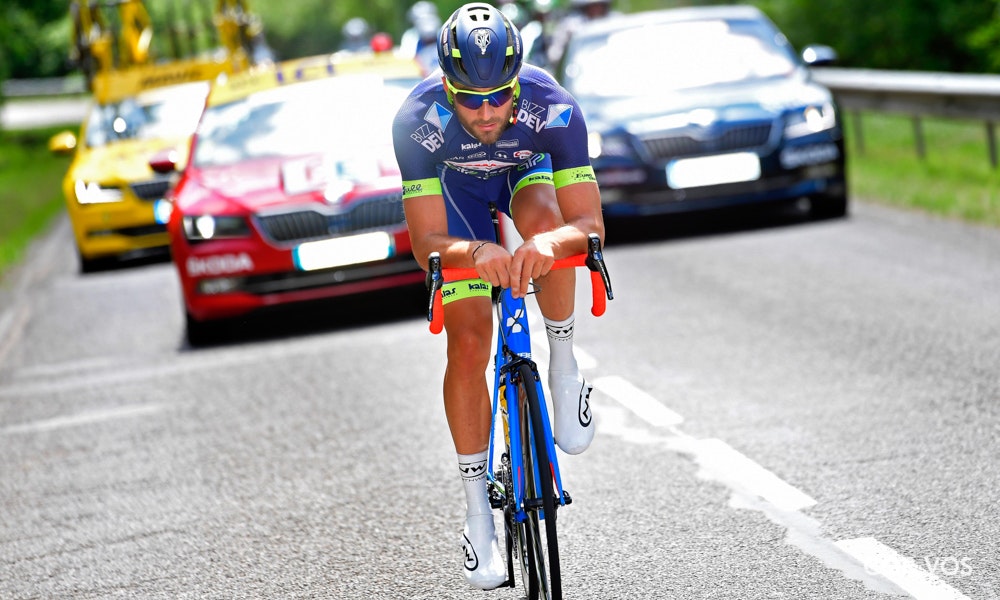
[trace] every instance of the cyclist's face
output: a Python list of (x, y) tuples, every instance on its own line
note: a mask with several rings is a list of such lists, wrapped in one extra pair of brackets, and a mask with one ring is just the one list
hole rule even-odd
[[(457, 102), (453, 103), (456, 115), (463, 127), (481, 143), (489, 145), (496, 142), (509, 125), (510, 119), (513, 113), (514, 97), (498, 107), (484, 101), (478, 109), (470, 109)], [(470, 88), (470, 91), (489, 91), (486, 89)]]

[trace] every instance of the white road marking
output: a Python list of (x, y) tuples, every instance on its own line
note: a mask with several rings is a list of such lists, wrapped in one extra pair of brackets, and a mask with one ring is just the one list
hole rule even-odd
[(971, 600), (934, 575), (920, 568), (914, 560), (904, 557), (888, 546), (871, 537), (837, 541), (836, 545), (864, 565), (866, 571), (879, 574), (895, 584), (917, 600)]
[[(665, 406), (653, 397), (619, 376), (606, 376), (594, 380), (594, 386), (613, 398), (621, 405), (653, 426), (670, 429), (668, 443), (673, 450), (691, 456), (701, 469), (699, 476), (721, 483), (734, 492), (733, 507), (758, 509), (789, 530), (789, 542), (840, 570), (848, 577), (862, 582), (871, 589), (879, 590), (889, 585), (895, 586), (919, 600), (971, 600), (932, 574), (918, 567), (915, 561), (907, 559), (871, 537), (833, 542), (823, 537), (817, 524), (814, 531), (802, 527), (794, 528), (789, 524), (798, 519), (808, 519), (800, 511), (815, 505), (817, 501), (719, 439), (695, 439), (675, 427), (683, 422), (683, 417)], [(625, 424), (612, 418), (605, 424), (613, 430), (620, 428), (625, 431)], [(633, 441), (652, 441), (632, 431), (626, 437)], [(759, 498), (764, 504), (758, 504), (749, 498)], [(816, 550), (824, 547), (831, 548), (829, 552)]]
[(0, 432), (6, 434), (10, 434), (44, 432), (59, 429), (124, 418), (130, 418), (149, 414), (163, 410), (165, 406), (157, 404), (152, 405), (128, 406), (93, 411), (43, 420), (5, 427)]
[(707, 477), (725, 484), (732, 489), (750, 493), (763, 499), (779, 509), (787, 511), (797, 511), (816, 505), (816, 500), (786, 482), (773, 473), (719, 439), (710, 439), (696, 440), (692, 439), (686, 446)]
[(683, 422), (683, 417), (665, 406), (650, 395), (619, 376), (599, 377), (592, 382), (594, 386), (602, 392), (610, 396), (653, 426), (662, 427), (673, 427)]

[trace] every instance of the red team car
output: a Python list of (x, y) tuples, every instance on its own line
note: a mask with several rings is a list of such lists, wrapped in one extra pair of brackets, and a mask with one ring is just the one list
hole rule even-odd
[[(172, 193), (174, 208), (168, 226), (173, 258), (184, 294), (187, 342), (195, 346), (213, 338), (218, 320), (239, 316), (263, 307), (346, 295), (415, 284), (425, 277), (413, 259), (401, 202), (401, 181), (391, 146), (391, 118), (409, 89), (422, 77), (417, 64), (377, 55), (345, 57), (331, 56), (293, 61), (215, 81), (192, 144), (190, 161)], [(176, 166), (166, 153), (154, 161), (154, 169), (168, 172)]]

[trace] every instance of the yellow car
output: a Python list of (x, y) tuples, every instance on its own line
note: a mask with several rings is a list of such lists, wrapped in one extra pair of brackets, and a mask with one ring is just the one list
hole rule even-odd
[(63, 188), (80, 260), (80, 271), (86, 273), (96, 270), (113, 260), (134, 258), (157, 253), (167, 257), (169, 242), (166, 226), (171, 210), (165, 196), (172, 184), (172, 177), (155, 173), (150, 166), (151, 159), (165, 153), (175, 153), (178, 164), (185, 164), (189, 144), (209, 92), (209, 81), (221, 73), (231, 71), (230, 63), (201, 60), (188, 60), (99, 73), (94, 82), (94, 102), (80, 130), (79, 139), (71, 132), (63, 132), (51, 138), (50, 149), (57, 153), (76, 153), (63, 182)]

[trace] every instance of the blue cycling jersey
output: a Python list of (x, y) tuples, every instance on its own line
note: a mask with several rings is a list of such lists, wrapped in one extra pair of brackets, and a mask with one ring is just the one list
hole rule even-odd
[(484, 145), (465, 130), (455, 115), (438, 71), (428, 77), (414, 88), (399, 110), (393, 124), (394, 146), (403, 181), (403, 199), (435, 195), (444, 195), (449, 219), (449, 233), (461, 237), (493, 240), (492, 227), (485, 207), (488, 202), (496, 202), (501, 211), (510, 214), (510, 199), (522, 186), (539, 183), (550, 184), (557, 188), (576, 182), (597, 182), (588, 155), (586, 126), (577, 102), (545, 70), (525, 64), (519, 74), (519, 91), (515, 107), (516, 122), (508, 128), (494, 144)]

